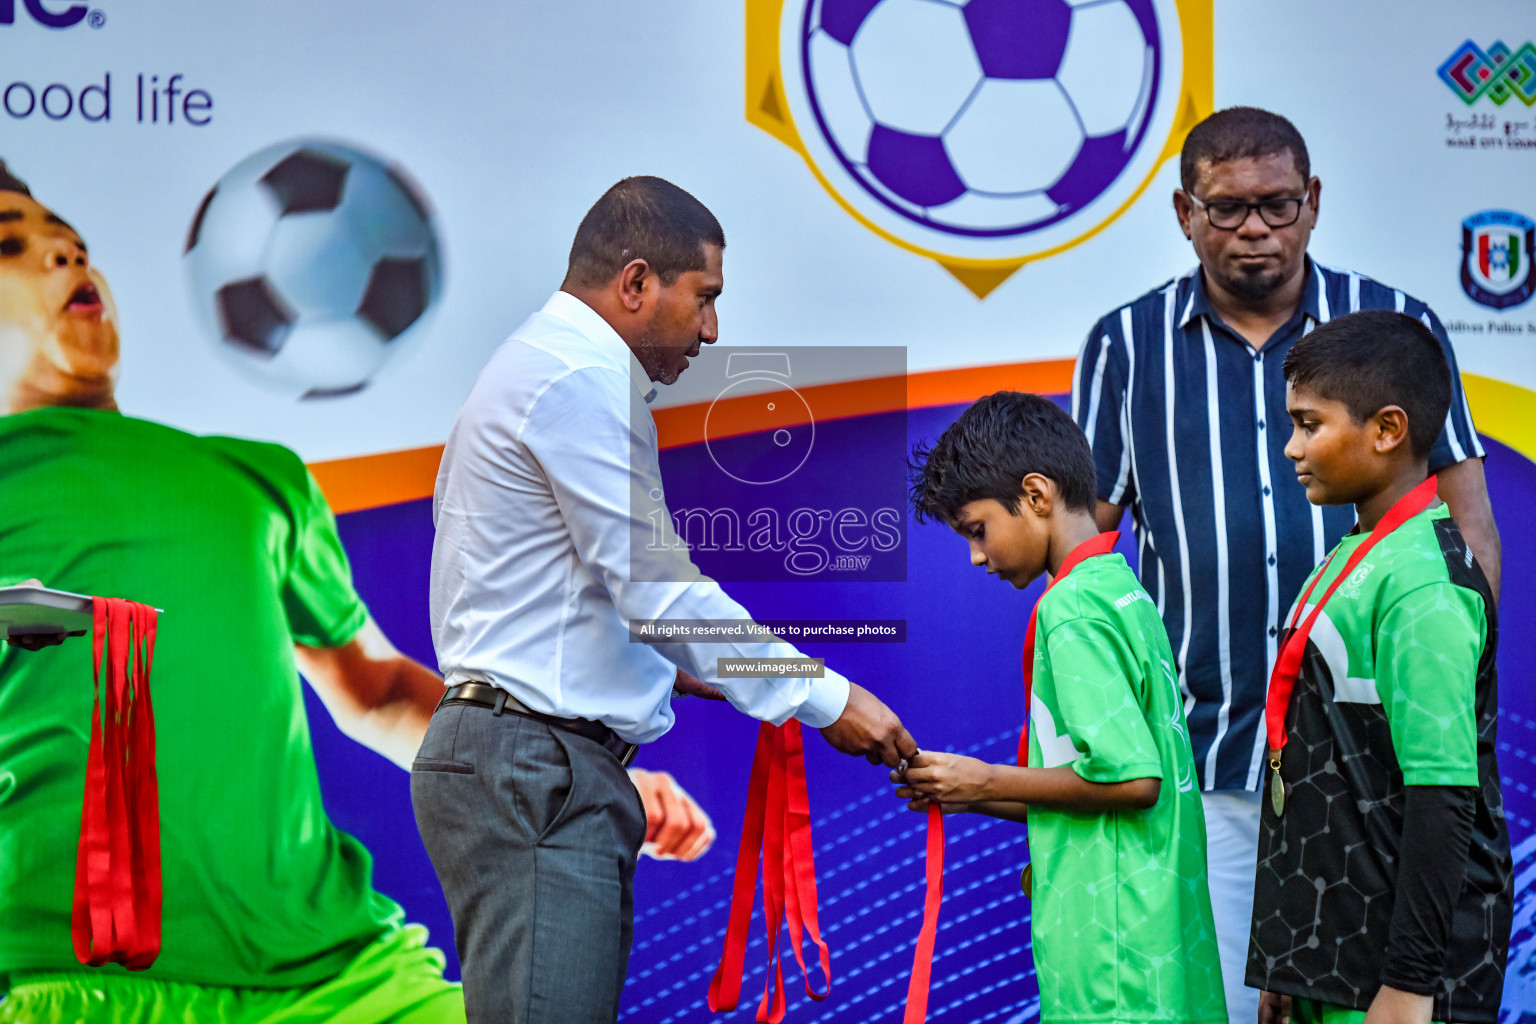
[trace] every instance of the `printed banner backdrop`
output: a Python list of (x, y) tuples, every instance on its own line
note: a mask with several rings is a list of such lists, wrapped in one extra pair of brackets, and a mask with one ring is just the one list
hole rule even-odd
[[(1193, 264), (1170, 207), (1183, 131), (1214, 108), (1250, 103), (1286, 113), (1304, 133), (1324, 189), (1311, 254), (1424, 298), (1447, 324), (1488, 454), (1487, 474), (1504, 546), (1500, 757), (1517, 865), (1516, 928), (1504, 998), (1509, 1020), (1536, 1014), (1536, 795), (1533, 539), (1536, 291), (1536, 21), (1521, 0), (1378, 5), (1121, 0), (1056, 5), (1020, 47), (1006, 3), (960, 10), (924, 0), (767, 0), (659, 5), (458, 3), (437, 9), (385, 0), (247, 5), (0, 0), (0, 159), (84, 235), (116, 301), (122, 333), (121, 408), (186, 430), (280, 441), (312, 466), (335, 510), (360, 593), (398, 648), (434, 665), (426, 612), (433, 473), (454, 414), (491, 350), (559, 284), (574, 225), (602, 190), (625, 174), (657, 173), (691, 190), (718, 214), (728, 237), (721, 342), (757, 353), (860, 345), (905, 350), (905, 387), (830, 424), (818, 445), (931, 441), (970, 399), (1005, 386), (1064, 396), (1072, 359), (1094, 319)], [(903, 572), (738, 573), (729, 590), (760, 618), (905, 620), (905, 643), (804, 643), (899, 711), (922, 746), (1010, 759), (1023, 709), (1018, 654), (1035, 591), (1015, 594), (976, 571), (948, 530), (902, 521)], [(899, 1013), (922, 909), (922, 820), (892, 799), (882, 771), (835, 755), (812, 736), (807, 753), (825, 936), (833, 949), (833, 995), (814, 1005), (791, 983), (790, 1020), (891, 1021)], [(756, 724), (723, 705), (687, 700), (670, 735), (642, 750), (639, 765), (672, 772), (719, 828), (715, 849), (694, 864), (641, 861), (635, 941), (621, 1019), (649, 1024), (705, 1020), (704, 992), (719, 955)], [(953, 818), (930, 1017), (946, 1021), (1030, 1021), (1038, 1016), (1026, 901), (1018, 891), (1025, 830), (988, 819)], [(376, 882), (453, 955), (447, 910), (412, 822), (405, 772), (341, 735), (312, 694), (307, 707), (329, 813), (374, 853)], [(716, 504), (720, 458), (697, 424), (731, 372), (700, 367), (657, 400), (668, 502), (675, 510)], [(737, 394), (834, 386), (885, 375), (852, 359), (796, 359)], [(849, 457), (839, 471), (848, 494), (886, 493), (903, 468)], [(761, 986), (766, 953), (757, 935), (745, 994)], [(732, 564), (699, 551), (704, 568), (730, 581)], [(748, 432), (718, 445), (762, 443)]]

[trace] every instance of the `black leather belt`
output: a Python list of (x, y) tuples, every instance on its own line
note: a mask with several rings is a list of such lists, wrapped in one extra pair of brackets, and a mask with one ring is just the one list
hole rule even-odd
[(448, 687), (438, 706), (463, 704), (488, 708), (497, 716), (507, 713), (542, 722), (550, 726), (585, 737), (601, 745), (616, 757), (625, 768), (632, 764), (639, 745), (625, 742), (609, 727), (597, 721), (578, 718), (562, 718), (534, 711), (500, 688), (482, 682), (467, 682)]

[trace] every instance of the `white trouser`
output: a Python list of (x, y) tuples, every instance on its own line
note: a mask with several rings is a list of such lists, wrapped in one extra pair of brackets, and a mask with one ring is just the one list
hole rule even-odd
[(1256, 1024), (1259, 992), (1244, 984), (1251, 926), (1261, 800), (1260, 793), (1240, 790), (1203, 791), (1202, 795), (1206, 822), (1208, 877), (1229, 1019), (1234, 1024)]

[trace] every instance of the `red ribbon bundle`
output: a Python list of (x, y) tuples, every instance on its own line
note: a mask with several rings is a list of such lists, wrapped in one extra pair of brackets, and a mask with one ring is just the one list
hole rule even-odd
[[(716, 1012), (735, 1010), (740, 994), (748, 929), (757, 883), (760, 850), (769, 961), (767, 981), (755, 1018), (761, 1024), (778, 1024), (785, 1015), (783, 964), (778, 951), (779, 930), (787, 918), (791, 941), (811, 999), (821, 1001), (831, 991), (830, 953), (819, 932), (816, 885), (802, 739), (799, 722), (792, 720), (777, 728), (766, 722), (760, 725), (738, 855), (729, 919), (721, 962), (708, 988), (708, 1006)], [(808, 967), (801, 948), (804, 933), (819, 947), (825, 989), (819, 993), (811, 987)]]
[(147, 969), (160, 950), (162, 889), (154, 727), (149, 685), (157, 617), (155, 608), (126, 600), (94, 598), (94, 639), (95, 692), (74, 894), (71, 931), (75, 953), (81, 963), (96, 967), (115, 960), (131, 970)]

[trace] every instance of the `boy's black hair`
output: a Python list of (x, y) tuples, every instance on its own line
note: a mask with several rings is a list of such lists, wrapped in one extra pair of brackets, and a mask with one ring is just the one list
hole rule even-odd
[(699, 200), (678, 186), (656, 176), (636, 176), (623, 179), (606, 191), (586, 214), (578, 227), (570, 253), (567, 280), (583, 287), (597, 288), (607, 283), (633, 259), (643, 258), (665, 286), (671, 286), (682, 273), (705, 268), (704, 244), (725, 247), (725, 238), (718, 220)]
[(1320, 397), (1345, 404), (1355, 424), (1363, 424), (1382, 408), (1395, 404), (1407, 413), (1410, 445), (1414, 456), (1427, 458), (1446, 421), (1451, 402), (1452, 382), (1448, 362), (1438, 339), (1421, 321), (1404, 314), (1383, 309), (1350, 313), (1321, 325), (1293, 345), (1283, 364), (1284, 378), (1295, 388), (1306, 388)]
[(1023, 497), (1022, 479), (1033, 472), (1054, 480), (1066, 507), (1091, 512), (1097, 507), (1093, 455), (1087, 439), (1069, 415), (1052, 401), (1030, 393), (999, 391), (972, 404), (931, 447), (917, 446), (912, 455), (909, 499), (919, 523), (931, 518), (951, 524), (961, 508), (972, 501), (992, 498), (1016, 515)]
[(1218, 111), (1196, 125), (1187, 135), (1182, 148), (1180, 164), (1181, 187), (1188, 193), (1195, 187), (1201, 161), (1217, 164), (1247, 158), (1257, 158), (1289, 151), (1304, 183), (1310, 180), (1309, 154), (1301, 134), (1287, 118), (1259, 108), (1240, 106)]
[(0, 160), (0, 191), (14, 191), (30, 196), (31, 192), (27, 185), (11, 173), (3, 160)]

